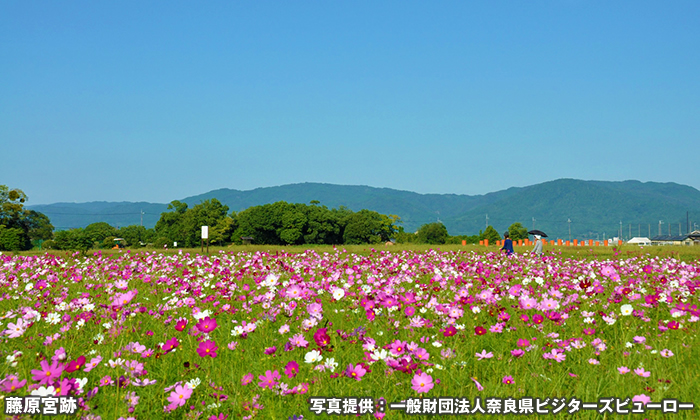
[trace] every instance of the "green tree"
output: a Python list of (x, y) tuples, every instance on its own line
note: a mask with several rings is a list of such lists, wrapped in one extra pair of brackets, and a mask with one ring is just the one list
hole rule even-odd
[(131, 225), (120, 228), (115, 235), (120, 238), (123, 238), (127, 246), (136, 248), (140, 247), (142, 243), (144, 244), (153, 243), (155, 240), (155, 229), (148, 229), (143, 226), (137, 225)]
[(352, 214), (347, 218), (343, 234), (343, 242), (346, 244), (363, 244), (368, 243), (372, 244), (387, 241), (392, 237), (396, 230), (393, 220), (389, 217), (367, 209), (363, 209), (356, 213)]
[(511, 239), (515, 241), (522, 239), (528, 239), (528, 230), (521, 223), (517, 222), (511, 225), (507, 230), (509, 234)]
[(296, 205), (289, 205), (282, 214), (281, 221), (281, 227), (279, 234), (281, 241), (287, 244), (302, 244), (304, 241), (303, 234), (306, 229), (306, 227), (308, 220), (304, 211), (304, 205), (294, 206)]
[(82, 233), (88, 237), (93, 247), (111, 248), (114, 244), (113, 240), (108, 243), (104, 243), (105, 238), (115, 238), (117, 234), (117, 229), (105, 222), (96, 222), (98, 223), (93, 223), (85, 227)]
[(19, 250), (26, 249), (25, 240), (26, 236), (23, 230), (19, 228), (8, 228), (3, 225), (0, 225), (0, 250), (9, 251), (14, 251)]
[(26, 250), (32, 247), (31, 239), (46, 239), (50, 238), (53, 229), (47, 217), (39, 212), (24, 209), (24, 204), (27, 200), (26, 194), (22, 191), (18, 189), (11, 189), (4, 185), (0, 185), (0, 226), (4, 227), (3, 234), (4, 239), (0, 245), (0, 250)]
[(488, 240), (490, 244), (494, 244), (496, 241), (501, 239), (501, 237), (495, 229), (494, 229), (491, 225), (487, 226), (486, 231), (480, 232), (479, 239), (480, 240), (488, 239)]
[(170, 203), (167, 209), (172, 211), (161, 213), (161, 217), (156, 224), (155, 229), (158, 238), (164, 239), (168, 244), (172, 244), (172, 242), (178, 242), (182, 245), (184, 245), (187, 230), (184, 224), (184, 220), (188, 205), (176, 200)]
[(28, 210), (26, 217), (26, 222), (28, 229), (28, 234), (31, 240), (49, 240), (53, 238), (53, 233), (54, 227), (47, 216), (42, 213), (32, 210)]
[(394, 236), (397, 243), (415, 243), (418, 241), (416, 233), (406, 232), (405, 231), (403, 226), (399, 226)]
[(201, 241), (201, 227), (204, 226), (214, 227), (222, 219), (226, 217), (228, 210), (228, 206), (224, 205), (218, 200), (214, 198), (205, 201), (185, 211), (182, 225), (184, 229), (184, 234), (185, 246), (192, 247), (196, 247), (200, 245)]
[(420, 227), (417, 233), (417, 239), (419, 243), (430, 244), (444, 244), (449, 236), (448, 232), (446, 228), (443, 223), (437, 222), (433, 222), (435, 223), (426, 224)]

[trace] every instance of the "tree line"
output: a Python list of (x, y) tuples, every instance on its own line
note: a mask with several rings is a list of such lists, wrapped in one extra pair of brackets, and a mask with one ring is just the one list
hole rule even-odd
[[(105, 222), (94, 223), (85, 227), (54, 232), (49, 218), (38, 212), (25, 209), (23, 205), (27, 198), (23, 191), (0, 185), (0, 250), (27, 250), (33, 247), (62, 250), (86, 250), (98, 248), (111, 248), (118, 244), (134, 248), (145, 247), (199, 247), (201, 238), (201, 226), (209, 226), (209, 243), (220, 246), (245, 243), (273, 245), (313, 245), (372, 244), (387, 242), (431, 244), (474, 243), (487, 239), (492, 243), (502, 238), (491, 225), (477, 235), (450, 236), (445, 226), (440, 222), (425, 224), (414, 233), (405, 232), (397, 215), (386, 215), (364, 209), (356, 212), (342, 206), (336, 209), (329, 209), (315, 200), (307, 204), (279, 202), (251, 207), (239, 212), (229, 212), (229, 208), (214, 198), (191, 207), (181, 201), (172, 201), (153, 229), (135, 225), (117, 228)], [(514, 240), (527, 238), (527, 229), (515, 222), (507, 231)]]

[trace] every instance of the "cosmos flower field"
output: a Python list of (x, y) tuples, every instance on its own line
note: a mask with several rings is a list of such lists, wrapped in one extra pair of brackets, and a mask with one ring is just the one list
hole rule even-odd
[[(372, 251), (367, 255), (307, 250), (303, 252), (219, 252), (209, 256), (192, 253), (122, 252), (112, 255), (0, 255), (0, 396), (74, 396), (78, 404), (77, 418), (94, 419), (262, 419), (317, 418), (310, 408), (309, 397), (372, 397), (372, 412), (359, 418), (405, 418), (406, 412), (376, 409), (380, 398), (389, 403), (438, 397), (469, 398), (573, 398), (593, 403), (608, 396), (646, 404), (672, 398), (697, 407), (672, 415), (648, 411), (639, 418), (700, 418), (700, 353), (698, 340), (700, 264), (666, 257), (567, 258), (552, 254), (539, 256), (450, 251)], [(575, 418), (603, 418), (595, 411), (578, 411)]]

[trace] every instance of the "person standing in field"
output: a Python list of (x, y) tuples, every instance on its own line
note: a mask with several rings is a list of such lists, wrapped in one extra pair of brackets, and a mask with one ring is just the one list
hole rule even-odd
[(510, 233), (506, 232), (504, 234), (504, 244), (502, 248), (499, 250), (504, 251), (505, 251), (507, 256), (512, 255), (514, 252), (512, 240), (510, 239), (509, 234)]
[(536, 254), (537, 255), (541, 255), (543, 252), (543, 242), (540, 235), (534, 235), (535, 239), (536, 239), (534, 247), (532, 251), (532, 253)]

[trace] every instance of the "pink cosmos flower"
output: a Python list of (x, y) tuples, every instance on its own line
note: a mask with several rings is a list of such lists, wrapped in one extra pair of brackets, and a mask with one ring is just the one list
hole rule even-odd
[(674, 354), (671, 350), (667, 349), (663, 349), (660, 353), (661, 356), (667, 358), (674, 356)]
[(518, 338), (517, 345), (519, 347), (527, 347), (530, 345), (530, 341), (526, 339), (521, 339), (523, 338), (519, 339)]
[(304, 338), (303, 334), (299, 333), (290, 338), (290, 343), (297, 347), (304, 348), (308, 347), (308, 341)]
[(102, 386), (107, 386), (112, 385), (114, 384), (114, 380), (110, 377), (112, 376), (105, 376), (100, 380), (99, 385)]
[(513, 384), (514, 382), (514, 380), (512, 376), (504, 376), (502, 380), (502, 383), (507, 384)]
[(85, 365), (84, 372), (89, 372), (93, 369), (98, 366), (101, 361), (103, 360), (101, 356), (97, 356), (93, 358), (92, 358), (90, 362), (89, 362)]
[(511, 350), (511, 355), (514, 357), (518, 358), (524, 355), (525, 352), (524, 351), (519, 349), (514, 349), (516, 350)]
[(40, 363), (41, 369), (39, 370), (32, 370), (31, 372), (33, 375), (32, 380), (37, 381), (42, 385), (47, 385), (51, 382), (60, 377), (60, 376), (63, 371), (63, 365), (55, 360), (50, 366), (46, 360), (42, 360)]
[(419, 360), (422, 361), (426, 361), (429, 359), (430, 355), (425, 348), (418, 348), (413, 351), (413, 353), (414, 357)]
[(366, 374), (366, 370), (362, 365), (358, 364), (353, 366), (351, 363), (345, 371), (345, 375), (350, 378), (355, 379), (358, 381), (360, 381), (362, 377)]
[(200, 357), (204, 357), (209, 356), (213, 358), (217, 357), (217, 353), (218, 347), (213, 340), (207, 340), (200, 343), (196, 351)]
[(631, 371), (630, 370), (630, 369), (624, 366), (620, 367), (618, 367), (617, 370), (618, 370), (620, 374), (625, 374)]
[(394, 340), (390, 345), (390, 353), (394, 356), (398, 356), (402, 355), (405, 351), (406, 347), (406, 343), (403, 342), (399, 340)]
[(411, 381), (412, 385), (412, 389), (419, 393), (426, 393), (430, 391), (434, 386), (432, 377), (426, 373), (416, 373)]
[(27, 381), (26, 379), (19, 382), (17, 378), (12, 378), (9, 380), (5, 380), (1, 382), (0, 383), (2, 387), (3, 392), (10, 393), (11, 393), (24, 387)]
[(244, 375), (241, 381), (241, 384), (245, 386), (252, 382), (253, 378), (253, 374), (251, 373), (246, 373), (248, 374)]
[(649, 371), (645, 371), (644, 368), (638, 368), (634, 370), (634, 373), (642, 377), (648, 377), (650, 376), (650, 372)]
[(259, 376), (260, 381), (258, 384), (262, 389), (267, 388), (272, 389), (278, 383), (277, 380), (281, 377), (277, 370), (273, 371), (267, 370), (265, 374)]
[(187, 385), (183, 386), (182, 385), (178, 385), (168, 398), (168, 400), (174, 408), (176, 408), (184, 405), (187, 400), (192, 394), (192, 390)]
[(472, 381), (474, 382), (476, 386), (478, 391), (483, 391), (484, 389), (482, 385), (478, 382), (476, 378), (472, 377)]
[(22, 336), (26, 330), (28, 324), (21, 318), (19, 318), (16, 323), (8, 323), (8, 329), (3, 332), (11, 338), (16, 338)]
[(640, 402), (644, 405), (648, 404), (651, 400), (652, 399), (648, 396), (644, 394), (640, 394), (642, 395), (636, 395), (632, 398), (632, 402)]
[(415, 308), (412, 306), (406, 306), (404, 310), (404, 314), (408, 317), (412, 317), (415, 313)]
[(477, 360), (489, 359), (493, 357), (493, 353), (491, 352), (486, 352), (485, 348), (481, 353), (476, 353), (475, 356), (479, 359)]

